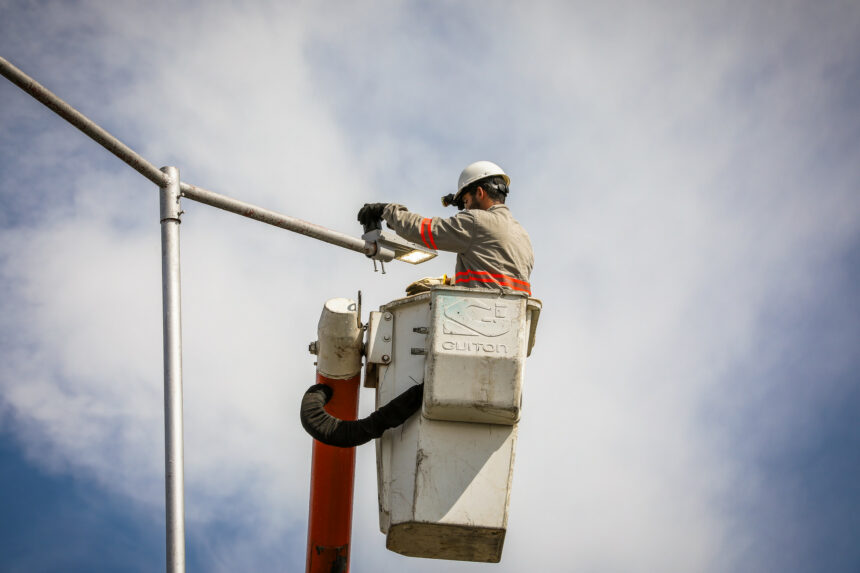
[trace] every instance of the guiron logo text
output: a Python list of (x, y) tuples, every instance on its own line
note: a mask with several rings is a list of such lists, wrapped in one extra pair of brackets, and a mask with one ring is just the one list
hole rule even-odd
[(457, 351), (490, 353), (501, 354), (508, 354), (507, 344), (503, 344), (483, 343), (467, 341), (460, 342), (448, 341), (442, 342), (442, 348), (449, 351), (453, 350)]

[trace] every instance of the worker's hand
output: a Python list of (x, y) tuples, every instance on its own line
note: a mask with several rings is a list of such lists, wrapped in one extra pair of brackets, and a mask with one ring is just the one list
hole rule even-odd
[(367, 203), (359, 210), (357, 218), (364, 228), (365, 232), (370, 231), (368, 230), (381, 228), (380, 222), (382, 218), (382, 214), (387, 204), (385, 203)]
[(444, 275), (441, 277), (425, 277), (408, 285), (406, 288), (406, 293), (408, 297), (420, 293), (429, 291), (433, 286), (440, 285), (449, 284), (448, 277)]

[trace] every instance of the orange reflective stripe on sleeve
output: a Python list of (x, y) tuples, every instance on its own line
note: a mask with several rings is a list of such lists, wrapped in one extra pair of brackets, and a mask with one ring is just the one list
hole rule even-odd
[(508, 287), (514, 290), (524, 292), (531, 296), (530, 283), (501, 274), (495, 274), (484, 271), (477, 271), (467, 270), (465, 271), (456, 273), (455, 283), (465, 283), (472, 282), (493, 283)]
[(420, 228), (420, 233), (422, 240), (427, 248), (437, 249), (433, 236), (431, 227), (432, 223), (432, 219), (428, 218), (424, 218), (421, 223)]

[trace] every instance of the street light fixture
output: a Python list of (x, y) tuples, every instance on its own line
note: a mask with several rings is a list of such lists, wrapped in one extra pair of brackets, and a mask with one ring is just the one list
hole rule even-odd
[(387, 232), (380, 229), (372, 229), (362, 235), (367, 245), (365, 252), (371, 258), (385, 262), (394, 259), (413, 264), (419, 264), (427, 261), (437, 256), (437, 252), (406, 240), (391, 232)]

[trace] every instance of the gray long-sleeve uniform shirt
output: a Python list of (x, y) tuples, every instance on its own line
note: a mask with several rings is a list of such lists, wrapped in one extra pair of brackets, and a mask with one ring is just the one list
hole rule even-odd
[(444, 219), (438, 217), (428, 218), (408, 211), (403, 205), (389, 204), (383, 212), (383, 218), (398, 235), (410, 241), (423, 244), (430, 248), (457, 253), (454, 283), (466, 287), (502, 289), (531, 295), (531, 287), (528, 281), (535, 261), (529, 236), (522, 226), (513, 218), (508, 207), (502, 204), (494, 205), (487, 210), (474, 209), (461, 211), (452, 217)]

